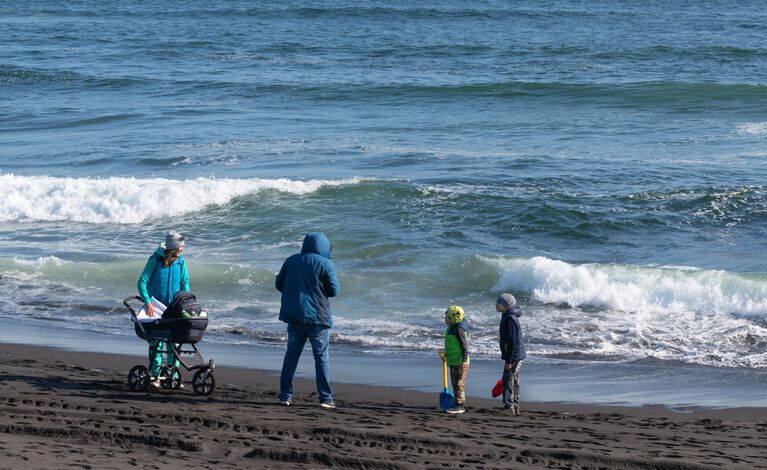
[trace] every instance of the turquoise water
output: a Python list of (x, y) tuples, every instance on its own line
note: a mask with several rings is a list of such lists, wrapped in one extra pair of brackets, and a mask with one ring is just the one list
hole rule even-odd
[(272, 281), (284, 257), (298, 250), (304, 232), (321, 229), (332, 239), (343, 292), (333, 303), (336, 319), (334, 339), (372, 355), (426, 356), (441, 345), (443, 309), (456, 302), (468, 310), (475, 356), (495, 357), (497, 317), (492, 304), (498, 292), (513, 291), (525, 310), (525, 339), (532, 357), (619, 363), (651, 358), (672, 363), (754, 368), (767, 367), (767, 271), (764, 239), (767, 231), (767, 16), (760, 2), (495, 2), (271, 2), (77, 3), (11, 1), (0, 4), (4, 45), (0, 50), (0, 317), (33, 318), (40, 324), (120, 335), (134, 334), (118, 300), (133, 294), (142, 265), (168, 228), (186, 233), (192, 287), (212, 313), (209, 342), (281, 346), (286, 333), (276, 318), (280, 300)]

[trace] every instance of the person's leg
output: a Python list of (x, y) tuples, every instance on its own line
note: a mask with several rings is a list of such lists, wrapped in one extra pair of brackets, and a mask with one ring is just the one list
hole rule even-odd
[(520, 372), (522, 361), (513, 361), (512, 366), (511, 374), (512, 404), (512, 408), (515, 414), (520, 414), (519, 399), (520, 392), (519, 389), (519, 380)]
[[(179, 351), (181, 344), (178, 344), (168, 341), (164, 342), (165, 359), (165, 363), (167, 366), (167, 373), (166, 380), (168, 377), (171, 382), (177, 373), (180, 378), (181, 370), (181, 364), (178, 355), (174, 352), (174, 348)], [(179, 383), (179, 388), (184, 388), (183, 383)], [(170, 340), (170, 334), (168, 338)]]
[(513, 405), (512, 400), (512, 396), (511, 379), (512, 377), (511, 370), (507, 370), (504, 363), (503, 375), (502, 376), (503, 397), (502, 399), (504, 404), (504, 408), (511, 409)]
[(465, 393), (465, 384), (468, 371), (468, 364), (461, 366), (449, 366), (450, 372), (451, 382), (453, 390), (453, 406), (445, 411), (452, 414), (460, 413), (464, 413)]
[(288, 334), (288, 338), (287, 347), (281, 372), (280, 383), (280, 401), (290, 401), (293, 395), (293, 380), (299, 359), (307, 338), (307, 337), (302, 325), (292, 324), (288, 324), (287, 330)]
[(330, 328), (317, 325), (313, 325), (309, 337), (311, 344), (315, 361), (316, 382), (319, 398), (321, 403), (328, 402), (332, 402), (332, 393), (329, 381), (330, 374), (329, 357), (329, 348)]
[(456, 405), (461, 403), (458, 400), (458, 396), (457, 392), (459, 379), (459, 367), (455, 366), (450, 366), (449, 369), (451, 384), (453, 391), (453, 404)]
[[(168, 345), (168, 358), (167, 363), (170, 364), (170, 360), (171, 356), (175, 357), (174, 365), (176, 369), (180, 371), (180, 367), (181, 365), (179, 360), (177, 356), (176, 358), (175, 355), (170, 352), (170, 345)], [(175, 344), (176, 349), (180, 351), (181, 345), (181, 344)]]
[(455, 399), (455, 403), (461, 406), (465, 405), (465, 386), (467, 378), (469, 368), (469, 364), (465, 363), (460, 366), (453, 368), (456, 369), (455, 380), (453, 384), (454, 390)]
[(164, 342), (161, 340), (153, 340), (149, 342), (149, 373), (152, 378), (158, 377), (161, 369), (163, 356), (163, 352)]

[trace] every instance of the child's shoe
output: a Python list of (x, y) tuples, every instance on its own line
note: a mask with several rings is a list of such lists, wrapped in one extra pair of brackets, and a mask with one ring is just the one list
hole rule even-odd
[(153, 387), (154, 388), (161, 388), (161, 383), (159, 379), (157, 377), (156, 379), (152, 380), (149, 382), (149, 386)]
[(444, 411), (447, 413), (452, 414), (461, 414), (465, 412), (465, 407), (461, 404), (456, 404), (452, 407), (448, 409)]

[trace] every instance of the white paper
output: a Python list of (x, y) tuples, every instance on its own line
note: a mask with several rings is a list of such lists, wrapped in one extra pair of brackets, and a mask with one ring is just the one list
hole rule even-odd
[(160, 319), (167, 307), (162, 303), (153, 297), (151, 297), (151, 303), (154, 308), (154, 316), (151, 317), (147, 315), (146, 310), (146, 306), (142, 307), (142, 308), (137, 315), (137, 320), (141, 322), (149, 322)]

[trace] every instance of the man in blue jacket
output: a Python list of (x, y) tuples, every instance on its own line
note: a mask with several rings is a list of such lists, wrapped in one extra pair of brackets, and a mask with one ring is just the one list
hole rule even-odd
[(293, 380), (300, 356), (307, 340), (311, 343), (315, 364), (317, 389), (321, 407), (328, 409), (335, 409), (329, 382), (329, 331), (332, 326), (332, 314), (328, 298), (338, 295), (340, 287), (330, 255), (333, 246), (324, 234), (312, 231), (305, 236), (301, 252), (288, 257), (276, 277), (275, 287), (282, 293), (279, 319), (287, 324), (288, 342), (280, 378), (280, 402), (284, 405), (290, 405), (293, 394)]

